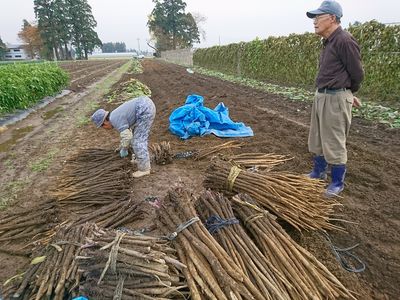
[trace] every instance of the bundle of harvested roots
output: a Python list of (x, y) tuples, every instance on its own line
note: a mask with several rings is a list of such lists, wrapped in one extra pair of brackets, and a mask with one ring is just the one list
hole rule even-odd
[(243, 154), (232, 155), (227, 157), (226, 160), (232, 161), (236, 166), (243, 168), (248, 168), (265, 169), (270, 170), (274, 167), (282, 164), (286, 161), (293, 159), (294, 158), (283, 155), (279, 155), (270, 153), (269, 154), (263, 153), (241, 153)]
[(243, 170), (224, 161), (213, 161), (206, 172), (206, 177), (204, 183), (205, 187), (226, 192), (243, 193), (249, 194), (260, 206), (269, 210), (299, 230), (304, 229), (308, 230), (325, 229), (339, 229), (341, 228), (333, 224), (329, 223), (329, 215), (333, 213), (334, 206), (339, 204), (333, 200), (326, 201), (323, 197), (323, 183), (317, 180), (310, 179), (305, 176), (288, 173), (278, 172), (271, 172), (264, 174), (260, 174)]
[(291, 285), (276, 267), (272, 263), (257, 247), (245, 231), (234, 214), (229, 200), (221, 194), (210, 191), (207, 191), (200, 196), (196, 209), (204, 222), (206, 227), (228, 254), (241, 269), (251, 280), (263, 294), (266, 299), (295, 299), (290, 297)]
[(177, 249), (179, 260), (186, 264), (188, 269), (183, 269), (191, 295), (191, 299), (195, 300), (204, 299), (218, 299), (222, 300), (231, 299), (266, 299), (262, 291), (258, 289), (236, 264), (229, 255), (210, 234), (198, 217), (188, 192), (177, 188), (167, 194), (159, 211), (158, 219), (160, 229), (171, 239), (173, 239), (175, 248)]
[(247, 195), (239, 195), (233, 197), (233, 208), (235, 213), (245, 225), (252, 236), (258, 247), (269, 260), (272, 265), (289, 281), (292, 288), (288, 290), (291, 299), (356, 299), (349, 290), (343, 286), (341, 282), (321, 263), (310, 253), (291, 239), (291, 238), (275, 220), (276, 217), (264, 210), (256, 206), (254, 201)]
[[(56, 201), (53, 199), (45, 201), (34, 207), (25, 208), (20, 210), (8, 212), (0, 218), (0, 245), (0, 251), (11, 252), (14, 254), (28, 255), (31, 251), (33, 247), (46, 242), (54, 233), (54, 228), (58, 221), (58, 210)], [(12, 242), (12, 245), (7, 245), (7, 242)]]
[(61, 175), (56, 189), (53, 193), (62, 206), (73, 206), (68, 209), (83, 211), (85, 208), (100, 205), (105, 205), (119, 201), (129, 199), (131, 183), (131, 175), (130, 177), (131, 166), (127, 160), (123, 160), (109, 150), (97, 149), (84, 149), (69, 159)]
[(172, 158), (173, 156), (171, 152), (171, 147), (169, 142), (168, 142), (162, 141), (164, 142), (152, 144), (149, 148), (151, 156), (151, 161), (155, 162), (156, 164), (163, 165), (167, 164), (172, 163)]
[(126, 201), (117, 201), (92, 212), (86, 215), (82, 216), (73, 223), (76, 225), (83, 224), (88, 222), (95, 223), (102, 228), (109, 228), (111, 229), (128, 224), (135, 221), (144, 219), (148, 215), (148, 211), (143, 208), (143, 203), (135, 203), (131, 200)]
[(242, 143), (235, 141), (230, 141), (213, 147), (209, 147), (202, 149), (197, 152), (196, 151), (195, 158), (196, 160), (200, 160), (212, 154), (219, 152), (223, 150), (232, 149), (237, 149), (244, 145), (244, 143)]
[(175, 251), (168, 246), (168, 241), (148, 236), (134, 236), (115, 231), (103, 231), (94, 238), (91, 246), (86, 248), (77, 259), (79, 268), (82, 272), (84, 280), (81, 281), (80, 292), (92, 299), (167, 299), (171, 298), (178, 299), (185, 299), (185, 292), (186, 286), (181, 282), (179, 269), (187, 267), (175, 259)]
[(76, 295), (77, 289), (80, 279), (80, 275), (78, 272), (78, 267), (75, 261), (75, 256), (80, 253), (82, 244), (84, 243), (85, 238), (92, 238), (94, 226), (89, 223), (83, 226), (71, 227), (61, 227), (48, 246), (44, 248), (38, 253), (24, 274), (22, 280), (13, 283), (5, 291), (5, 299), (53, 299), (57, 300), (68, 299), (72, 296)]

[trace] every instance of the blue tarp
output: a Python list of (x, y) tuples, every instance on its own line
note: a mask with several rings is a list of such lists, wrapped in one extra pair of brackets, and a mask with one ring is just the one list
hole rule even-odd
[(185, 105), (178, 108), (172, 112), (169, 118), (170, 124), (169, 128), (172, 133), (184, 139), (188, 139), (192, 136), (202, 136), (211, 133), (219, 137), (246, 137), (254, 135), (252, 129), (241, 122), (237, 123), (232, 121), (229, 116), (229, 112), (227, 107), (222, 102), (217, 105), (214, 110), (203, 106), (204, 99), (201, 95), (192, 94), (187, 97)]

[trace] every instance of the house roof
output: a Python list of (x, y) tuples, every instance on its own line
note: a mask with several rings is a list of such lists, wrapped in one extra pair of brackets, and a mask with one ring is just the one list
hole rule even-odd
[(6, 43), (6, 48), (11, 49), (18, 49), (23, 48), (24, 45), (20, 44), (12, 44)]

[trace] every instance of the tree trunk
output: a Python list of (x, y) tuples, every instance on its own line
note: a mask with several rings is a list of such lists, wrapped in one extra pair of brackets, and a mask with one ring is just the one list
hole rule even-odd
[(58, 60), (58, 55), (57, 54), (56, 47), (54, 46), (52, 47), (53, 53), (53, 60), (56, 61)]
[(66, 60), (70, 60), (71, 59), (70, 54), (67, 43), (65, 40), (64, 44), (65, 58)]
[(65, 55), (64, 50), (62, 46), (59, 47), (60, 58), (61, 60), (65, 60)]

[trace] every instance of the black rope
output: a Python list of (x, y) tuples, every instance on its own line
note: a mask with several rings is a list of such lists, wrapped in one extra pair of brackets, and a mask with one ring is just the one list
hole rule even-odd
[(239, 220), (235, 218), (227, 219), (223, 219), (220, 217), (216, 215), (211, 215), (207, 220), (205, 224), (205, 226), (210, 233), (213, 234), (217, 232), (219, 230), (229, 225), (238, 224), (239, 224)]
[(145, 197), (144, 201), (149, 202), (154, 202), (160, 199), (159, 198), (158, 196), (148, 196), (146, 197)]
[[(329, 235), (325, 232), (322, 233), (328, 242), (331, 248), (333, 253), (340, 264), (344, 269), (350, 272), (359, 273), (364, 271), (366, 267), (366, 266), (359, 257), (358, 257), (350, 252), (352, 250), (359, 246), (359, 244), (357, 244), (353, 246), (345, 248), (339, 248), (334, 245), (333, 244), (331, 239)], [(357, 267), (353, 267), (354, 264), (350, 264), (349, 260), (355, 261)]]
[(173, 157), (175, 159), (179, 159), (190, 158), (194, 156), (197, 152), (198, 151), (183, 151), (185, 152), (180, 152), (175, 154)]

